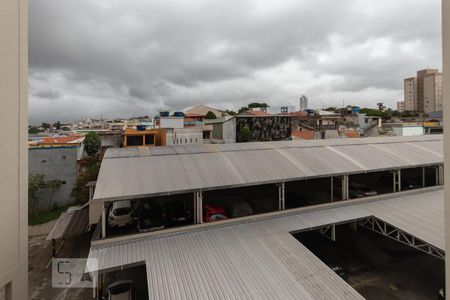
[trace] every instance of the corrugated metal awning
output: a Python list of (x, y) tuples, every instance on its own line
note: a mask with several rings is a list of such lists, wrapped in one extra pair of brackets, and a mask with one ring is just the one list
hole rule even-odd
[(360, 295), (293, 237), (290, 232), (310, 229), (334, 223), (339, 223), (371, 217), (382, 219), (439, 248), (444, 249), (444, 233), (443, 190), (424, 193), (418, 193), (406, 196), (391, 195), (393, 198), (351, 205), (298, 213), (286, 212), (286, 215), (259, 221), (238, 223), (201, 229), (175, 234), (158, 236), (104, 244), (91, 247), (89, 257), (98, 263), (94, 266), (89, 263), (86, 267), (86, 271), (107, 270), (141, 262), (146, 263), (149, 297), (153, 299), (330, 299), (363, 299)]
[(89, 214), (88, 205), (87, 203), (82, 206), (74, 207), (70, 207), (66, 212), (62, 213), (55, 224), (53, 228), (48, 235), (46, 239), (47, 240), (67, 238), (80, 234), (86, 231), (88, 224), (88, 220)]
[(372, 172), (398, 168), (407, 168), (443, 164), (443, 135), (432, 136), (325, 140), (231, 144), (171, 146), (150, 148), (145, 153), (136, 148), (108, 149), (103, 160), (99, 174), (93, 201), (102, 201), (139, 198), (202, 190), (208, 190), (278, 182), (356, 173)]

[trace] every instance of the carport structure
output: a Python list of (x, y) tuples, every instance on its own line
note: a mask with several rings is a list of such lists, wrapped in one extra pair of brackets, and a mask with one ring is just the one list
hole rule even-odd
[(314, 230), (335, 224), (340, 224), (375, 218), (382, 220), (442, 251), (444, 247), (444, 232), (443, 191), (439, 188), (424, 189), (330, 204), (325, 206), (310, 208), (303, 208), (211, 224), (193, 226), (177, 233), (156, 232), (151, 236), (111, 242), (100, 240), (93, 242), (89, 256), (96, 264), (86, 265), (86, 272), (106, 272), (138, 263), (146, 263), (147, 275), (149, 295), (151, 299), (290, 299), (362, 299), (362, 297), (304, 246), (296, 240), (292, 234), (301, 231)]
[(407, 168), (435, 168), (436, 172), (437, 184), (441, 184), (443, 179), (443, 135), (417, 137), (398, 137), (278, 142), (209, 145), (196, 145), (143, 148), (109, 149), (106, 153), (102, 163), (91, 205), (103, 205), (102, 216), (102, 236), (105, 237), (106, 220), (105, 203), (120, 200), (139, 199), (185, 193), (191, 193), (194, 206), (194, 223), (202, 223), (203, 192), (208, 191), (266, 184), (274, 184), (278, 189), (278, 210), (285, 210), (285, 182), (318, 178), (331, 178), (331, 190), (333, 190), (333, 180), (340, 180), (342, 188), (342, 200), (348, 199), (349, 175), (385, 171), (391, 171), (393, 175), (393, 192), (401, 191), (401, 170)]

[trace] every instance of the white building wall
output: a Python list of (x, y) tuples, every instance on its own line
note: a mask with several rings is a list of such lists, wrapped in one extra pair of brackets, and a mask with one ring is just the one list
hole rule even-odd
[(406, 127), (393, 127), (392, 129), (393, 135), (398, 136), (419, 136), (424, 135), (424, 128), (421, 126), (408, 126)]
[(184, 128), (184, 118), (182, 117), (161, 117), (160, 122), (160, 128)]
[(1, 0), (0, 6), (0, 137), (3, 142), (0, 145), (0, 200), (1, 204), (0, 217), (0, 289), (6, 292), (6, 299), (27, 299), (28, 269), (28, 253), (27, 249), (28, 233), (28, 186), (28, 161), (27, 128), (28, 124), (27, 87), (28, 50), (27, 45), (27, 0)]
[(174, 129), (172, 130), (168, 129), (166, 133), (166, 145), (178, 145), (199, 144), (203, 144), (203, 130), (200, 128), (183, 128), (181, 129)]

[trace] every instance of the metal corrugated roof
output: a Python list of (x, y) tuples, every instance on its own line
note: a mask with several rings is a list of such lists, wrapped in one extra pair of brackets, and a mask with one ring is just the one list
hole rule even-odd
[(439, 164), (443, 164), (443, 145), (442, 134), (433, 136), (324, 140), (280, 142), (265, 142), (234, 144), (154, 147), (144, 152), (136, 148), (118, 149), (108, 149), (102, 163), (93, 200), (110, 200), (129, 199), (194, 191), (242, 186), (326, 176)]
[(139, 262), (145, 262), (147, 270), (148, 290), (150, 299), (361, 299), (363, 298), (291, 235), (290, 232), (309, 229), (334, 223), (344, 222), (373, 216), (383, 220), (441, 249), (444, 247), (444, 233), (443, 190), (416, 194), (383, 200), (306, 212), (298, 212), (259, 221), (231, 224), (201, 229), (175, 234), (150, 237), (100, 245), (91, 247), (89, 257), (99, 264), (88, 264), (85, 271), (105, 270)]
[(82, 206), (74, 207), (70, 207), (66, 212), (62, 213), (46, 238), (46, 240), (65, 238), (71, 237), (82, 233), (86, 231), (88, 224), (88, 218), (89, 214), (88, 207), (87, 203)]

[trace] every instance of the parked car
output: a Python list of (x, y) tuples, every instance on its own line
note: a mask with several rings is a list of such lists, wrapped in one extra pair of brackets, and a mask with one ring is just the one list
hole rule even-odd
[(123, 201), (116, 201), (111, 204), (109, 209), (108, 216), (108, 226), (113, 227), (122, 227), (134, 223), (133, 209), (130, 200), (125, 200)]
[(143, 200), (139, 205), (137, 215), (137, 229), (139, 232), (143, 232), (159, 230), (165, 228), (165, 214), (162, 208), (158, 202), (147, 201)]
[[(409, 177), (402, 177), (401, 180), (401, 189), (404, 190), (408, 190), (412, 189), (421, 188), (422, 184), (417, 181), (416, 179)], [(392, 175), (385, 175), (380, 178), (380, 181), (383, 185), (388, 186), (393, 186), (393, 179)]]
[(104, 297), (102, 297), (102, 299), (107, 300), (132, 300), (136, 299), (135, 290), (135, 286), (132, 280), (120, 280), (111, 284), (106, 288), (106, 292)]
[(253, 215), (254, 213), (249, 203), (242, 198), (238, 196), (233, 196), (235, 197), (223, 197), (219, 199), (220, 202), (231, 218), (243, 217), (246, 216)]
[(377, 192), (360, 183), (350, 182), (349, 185), (349, 197), (352, 198), (358, 198), (377, 195)]
[(174, 201), (167, 204), (166, 208), (168, 220), (172, 225), (180, 225), (190, 223), (192, 220), (192, 214), (189, 208), (189, 207), (185, 201)]
[(203, 218), (203, 222), (212, 222), (224, 220), (228, 219), (228, 216), (226, 212), (223, 208), (216, 205), (205, 205), (204, 207)]

